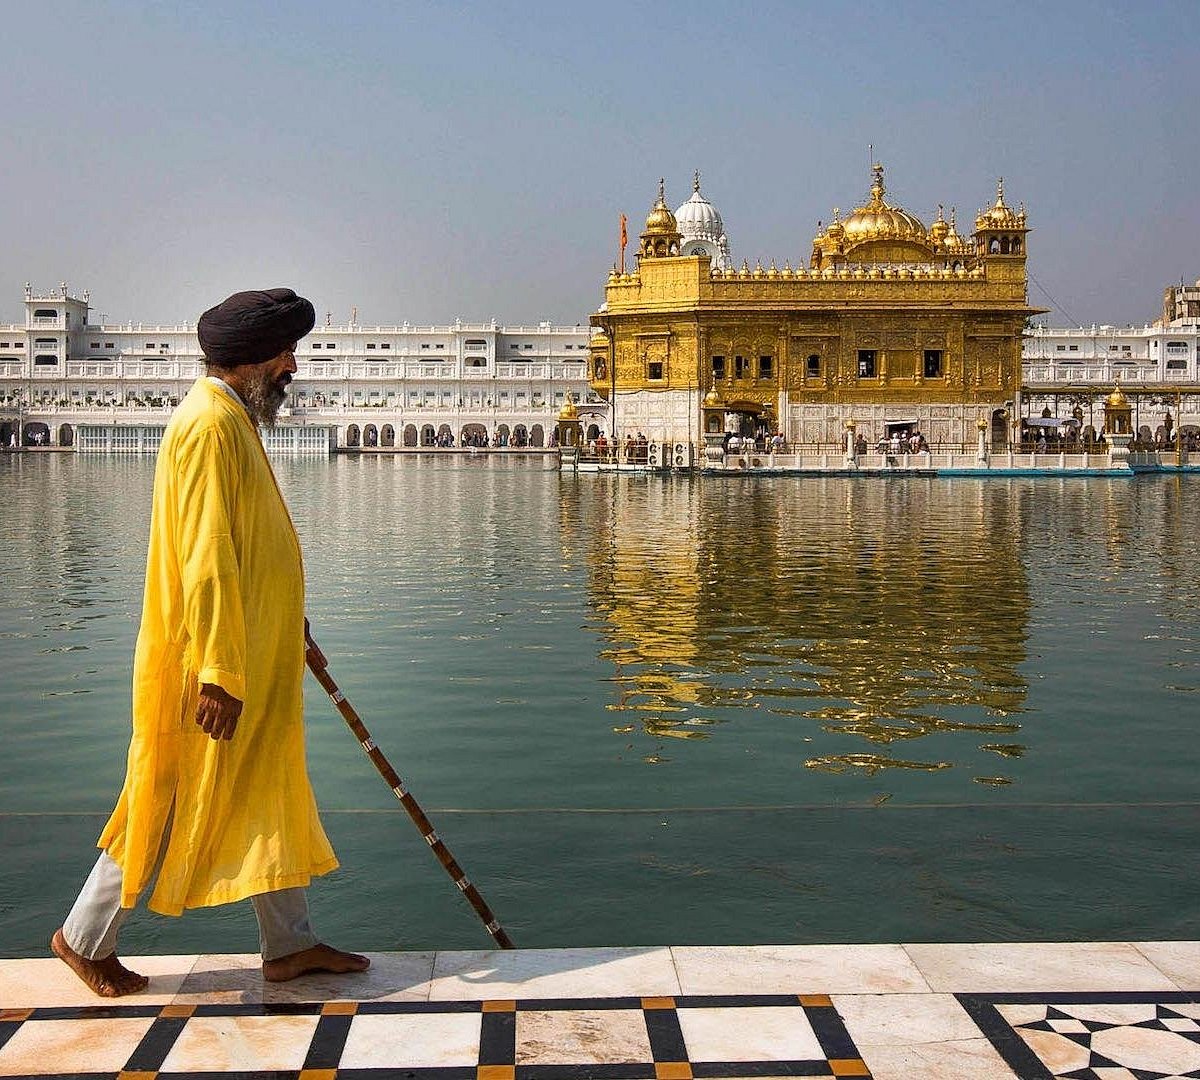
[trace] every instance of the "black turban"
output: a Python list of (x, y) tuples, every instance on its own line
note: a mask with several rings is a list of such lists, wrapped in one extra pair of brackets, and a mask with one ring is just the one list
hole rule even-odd
[(315, 311), (310, 301), (285, 288), (237, 292), (203, 313), (198, 322), (198, 334), (201, 350), (209, 363), (221, 367), (262, 363), (274, 357), (309, 333), (315, 324)]

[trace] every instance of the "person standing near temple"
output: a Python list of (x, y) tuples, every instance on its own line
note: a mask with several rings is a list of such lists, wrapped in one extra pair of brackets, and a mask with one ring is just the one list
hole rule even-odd
[(198, 334), (208, 373), (195, 383), (166, 426), (156, 465), (143, 609), (133, 668), (133, 728), (124, 787), (98, 842), (102, 852), (51, 948), (96, 994), (111, 997), (141, 991), (148, 979), (123, 967), (116, 953), (118, 932), (144, 890), (155, 882), (147, 906), (163, 915), (250, 898), (259, 923), (264, 979), (281, 982), (311, 971), (342, 973), (366, 970), (368, 958), (322, 945), (311, 928), (305, 886), (339, 865), (320, 823), (305, 761), (302, 704), (305, 642), (304, 581), (299, 542), (257, 430), (273, 425), (295, 366), (294, 347), (315, 325), (313, 305), (287, 288), (236, 293), (200, 316)]

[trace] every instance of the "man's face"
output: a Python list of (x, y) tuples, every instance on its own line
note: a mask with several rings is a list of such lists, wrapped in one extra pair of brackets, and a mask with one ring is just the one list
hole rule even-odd
[(286, 392), (293, 373), (297, 370), (293, 344), (271, 359), (246, 369), (244, 398), (252, 418), (259, 425), (270, 427), (274, 425), (279, 409), (286, 397)]

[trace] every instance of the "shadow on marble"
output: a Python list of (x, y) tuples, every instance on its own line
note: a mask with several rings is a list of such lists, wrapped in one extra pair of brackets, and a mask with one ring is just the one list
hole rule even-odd
[(668, 948), (631, 949), (607, 948), (603, 949), (568, 949), (440, 952), (436, 955), (429, 997), (433, 1001), (449, 1000), (560, 998), (623, 996), (671, 996), (679, 993), (679, 983)]
[(675, 947), (671, 949), (683, 994), (770, 994), (783, 993), (810, 994), (929, 993), (929, 987), (906, 952), (899, 945), (774, 945), (735, 947)]
[(198, 958), (194, 955), (180, 956), (142, 956), (125, 958), (125, 962), (133, 971), (149, 976), (149, 986), (140, 993), (115, 999), (100, 997), (93, 992), (57, 957), (5, 960), (0, 963), (0, 1001), (4, 1008), (71, 1007), (118, 1003), (136, 1005), (166, 1004), (172, 1001)]
[(221, 1003), (270, 1004), (340, 1000), (375, 1001), (427, 1000), (434, 963), (434, 953), (367, 953), (372, 965), (366, 972), (337, 975), (317, 972), (283, 983), (268, 983), (261, 976), (261, 958), (256, 954), (208, 954), (201, 957), (173, 1000), (177, 1004)]

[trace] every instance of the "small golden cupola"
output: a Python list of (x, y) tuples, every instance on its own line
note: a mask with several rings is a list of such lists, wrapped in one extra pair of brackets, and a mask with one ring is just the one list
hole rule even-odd
[(990, 208), (981, 211), (976, 217), (974, 238), (976, 253), (980, 255), (998, 255), (1023, 257), (1025, 253), (1025, 237), (1028, 231), (1024, 206), (1015, 211), (1004, 202), (1003, 177), (998, 179), (996, 200)]
[(660, 179), (658, 198), (646, 220), (645, 230), (640, 236), (639, 259), (675, 256), (679, 255), (682, 237), (675, 217), (666, 204), (664, 179)]
[(814, 241), (813, 266), (820, 267), (845, 263), (896, 263), (929, 262), (934, 254), (928, 231), (920, 219), (901, 207), (890, 204), (885, 200), (884, 169), (880, 163), (872, 167), (873, 180), (868, 201), (842, 220), (835, 212), (835, 219)]
[(944, 248), (946, 239), (950, 232), (950, 227), (943, 214), (943, 207), (940, 203), (938, 206), (937, 216), (930, 226), (929, 231), (930, 238), (937, 244), (939, 248)]
[(952, 254), (964, 253), (967, 249), (966, 240), (957, 232), (956, 213), (956, 208), (952, 206), (947, 234), (942, 242), (945, 251)]

